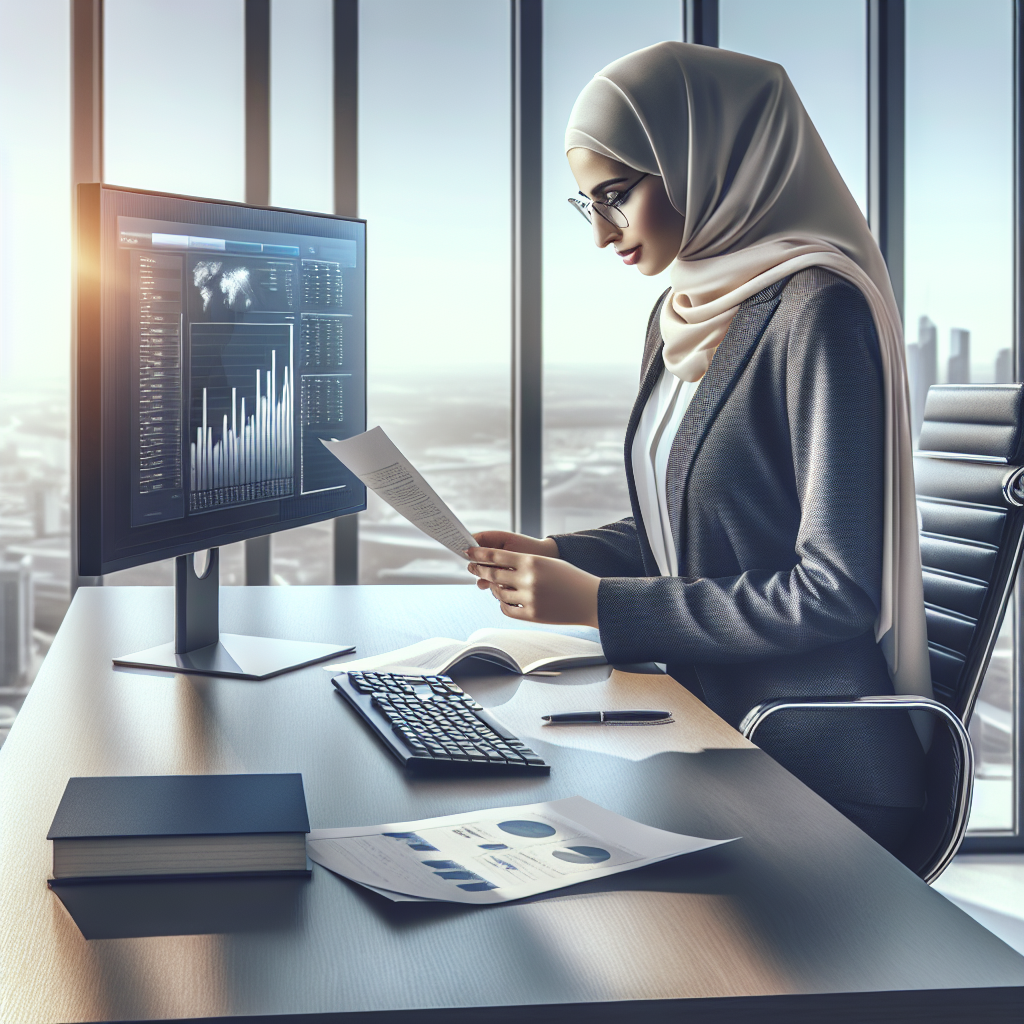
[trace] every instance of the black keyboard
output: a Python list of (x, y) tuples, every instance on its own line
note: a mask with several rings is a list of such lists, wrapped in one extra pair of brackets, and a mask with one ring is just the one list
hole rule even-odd
[(439, 769), (476, 774), (549, 774), (550, 765), (497, 721), (447, 676), (351, 671), (332, 678), (333, 685), (356, 709), (404, 766), (414, 770)]

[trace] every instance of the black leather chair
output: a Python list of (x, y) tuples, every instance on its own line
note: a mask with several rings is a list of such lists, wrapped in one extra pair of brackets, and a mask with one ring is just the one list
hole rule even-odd
[(846, 700), (774, 700), (753, 707), (740, 725), (744, 735), (755, 742), (758, 728), (771, 716), (846, 710), (849, 714), (911, 712), (936, 718), (945, 728), (935, 728), (927, 755), (927, 803), (905, 847), (896, 855), (927, 882), (935, 881), (956, 853), (966, 832), (973, 787), (973, 752), (967, 729), (1012, 590), (1024, 543), (1024, 449), (1021, 384), (932, 386), (929, 391), (915, 464), (926, 618), (934, 700), (921, 697), (865, 697)]

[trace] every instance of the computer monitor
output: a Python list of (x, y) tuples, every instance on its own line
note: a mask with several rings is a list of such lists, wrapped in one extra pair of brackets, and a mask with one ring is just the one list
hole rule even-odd
[[(325, 449), (320, 439), (343, 439), (366, 430), (365, 221), (89, 184), (78, 187), (77, 418), (79, 573), (94, 576), (169, 557), (180, 556), (365, 509), (366, 487)], [(209, 634), (183, 639), (178, 629), (177, 655)]]

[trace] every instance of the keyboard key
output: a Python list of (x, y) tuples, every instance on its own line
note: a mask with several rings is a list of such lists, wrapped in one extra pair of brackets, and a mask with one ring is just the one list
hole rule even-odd
[(545, 774), (550, 770), (541, 757), (501, 726), (447, 675), (396, 674), (354, 670), (332, 678), (332, 683), (389, 745), (389, 749), (405, 764), (426, 770), (431, 762), (446, 762), (450, 772), (458, 763), (466, 773), (504, 771), (516, 774)]

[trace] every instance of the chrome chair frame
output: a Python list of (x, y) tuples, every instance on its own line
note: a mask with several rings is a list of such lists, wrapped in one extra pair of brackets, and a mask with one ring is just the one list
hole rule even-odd
[(959, 849), (966, 832), (973, 793), (974, 767), (973, 748), (965, 725), (952, 711), (940, 702), (925, 697), (881, 695), (846, 699), (792, 700), (783, 699), (760, 703), (751, 708), (741, 721), (739, 729), (743, 736), (754, 743), (757, 729), (773, 714), (786, 710), (894, 710), (927, 712), (939, 718), (947, 726), (960, 753), (963, 769), (957, 793), (953, 827), (946, 843), (919, 873), (923, 880), (930, 884), (941, 875)]

